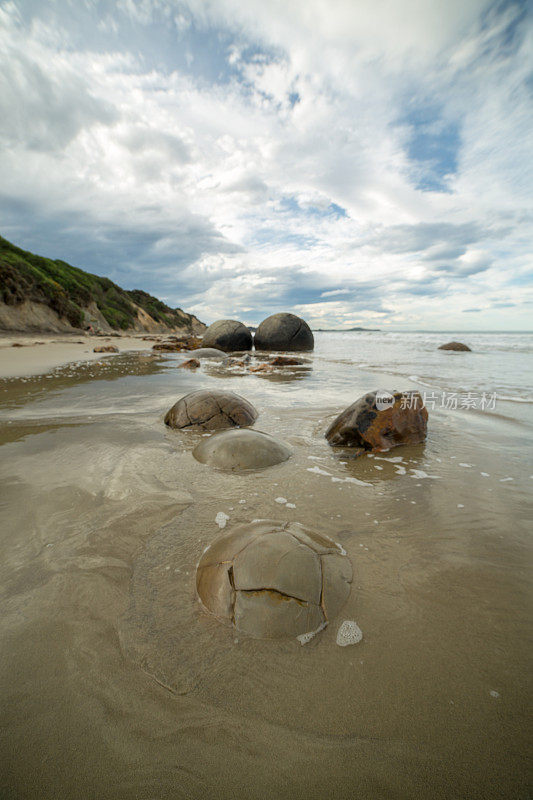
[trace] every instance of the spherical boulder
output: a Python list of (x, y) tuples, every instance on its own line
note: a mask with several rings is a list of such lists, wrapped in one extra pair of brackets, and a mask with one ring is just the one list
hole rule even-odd
[(194, 349), (190, 352), (194, 353), (194, 357), (198, 359), (207, 360), (224, 360), (228, 357), (226, 353), (219, 349), (210, 347), (203, 347)]
[(199, 390), (190, 393), (179, 399), (167, 413), (164, 419), (166, 425), (173, 428), (186, 429), (194, 429), (217, 430), (234, 427), (244, 427), (253, 424), (259, 414), (252, 404), (239, 395), (228, 391), (206, 390)]
[(399, 445), (420, 443), (426, 439), (428, 412), (418, 391), (394, 392), (375, 391), (367, 394), (355, 402), (341, 413), (330, 425), (325, 435), (330, 445), (340, 445), (354, 448), (357, 455), (367, 452), (388, 450)]
[(284, 443), (269, 434), (254, 430), (243, 429), (223, 431), (208, 438), (199, 443), (193, 451), (193, 456), (200, 462), (219, 469), (239, 471), (253, 469), (262, 469), (286, 461), (292, 454), (292, 450)]
[(469, 348), (466, 344), (458, 342), (453, 341), (442, 345), (437, 349), (446, 350), (456, 351), (463, 352), (471, 352), (471, 348)]
[(352, 566), (341, 547), (327, 537), (313, 532), (296, 523), (281, 524), (266, 520), (237, 526), (230, 534), (216, 539), (204, 552), (197, 567), (196, 580), (197, 593), (204, 608), (221, 621), (252, 637), (275, 639), (298, 636), (303, 644), (337, 615), (349, 596), (352, 577)]
[(217, 348), (226, 352), (248, 350), (252, 350), (252, 335), (249, 329), (241, 322), (234, 320), (218, 320), (208, 327), (203, 336), (203, 346)]
[(298, 316), (288, 313), (277, 313), (265, 319), (258, 327), (254, 339), (254, 345), (257, 350), (280, 351), (308, 351), (314, 349), (314, 337), (308, 324)]

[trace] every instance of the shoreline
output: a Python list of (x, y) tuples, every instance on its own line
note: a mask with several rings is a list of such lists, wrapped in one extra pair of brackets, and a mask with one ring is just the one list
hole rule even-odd
[[(0, 332), (0, 380), (5, 379), (44, 375), (57, 368), (76, 362), (87, 362), (96, 361), (129, 352), (137, 351), (142, 352), (151, 351), (154, 341), (143, 341), (142, 337), (148, 334), (99, 336), (82, 333), (47, 333), (43, 334), (10, 332)], [(94, 347), (105, 344), (113, 344), (119, 348), (119, 353), (93, 353)]]

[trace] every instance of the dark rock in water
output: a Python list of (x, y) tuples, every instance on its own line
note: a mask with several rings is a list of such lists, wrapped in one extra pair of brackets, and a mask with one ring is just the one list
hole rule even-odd
[(286, 461), (292, 454), (292, 450), (283, 442), (268, 434), (254, 430), (245, 429), (225, 431), (203, 440), (193, 451), (193, 456), (200, 462), (219, 469), (232, 470), (263, 469)]
[(259, 326), (255, 334), (254, 342), (256, 350), (269, 350), (308, 351), (314, 349), (314, 339), (311, 329), (304, 320), (290, 313), (277, 313), (264, 320)]
[(464, 344), (459, 342), (451, 342), (442, 345), (437, 349), (446, 350), (466, 352), (471, 352), (471, 348)]
[(270, 364), (274, 366), (284, 366), (303, 365), (305, 361), (291, 357), (281, 356), (277, 356), (271, 359)]
[(262, 521), (238, 526), (233, 532), (214, 541), (203, 554), (197, 568), (196, 585), (199, 598), (204, 607), (221, 621), (254, 638), (272, 638), (300, 637), (303, 644), (336, 616), (349, 596), (352, 578), (352, 565), (340, 547), (327, 537), (315, 533), (296, 523), (281, 524), (271, 521)]
[(191, 369), (195, 369), (199, 367), (200, 367), (200, 362), (198, 359), (192, 358), (185, 361), (178, 365), (178, 368)]
[(383, 392), (372, 392), (359, 399), (339, 415), (328, 428), (325, 435), (330, 445), (354, 447), (358, 453), (387, 450), (400, 445), (420, 443), (426, 439), (428, 412), (418, 391), (389, 393)]
[(93, 352), (98, 353), (119, 353), (119, 351), (118, 347), (111, 345), (101, 345), (103, 346), (98, 346), (94, 348), (93, 347)]
[(198, 359), (213, 360), (226, 360), (228, 357), (226, 353), (219, 349), (208, 347), (201, 347), (203, 348), (193, 349), (194, 357)]
[(240, 351), (252, 349), (252, 336), (249, 330), (243, 323), (233, 320), (218, 320), (208, 327), (203, 336), (203, 346), (217, 348), (226, 352)]
[(180, 399), (175, 404), (167, 413), (164, 420), (169, 427), (182, 429), (189, 428), (212, 430), (219, 430), (234, 427), (244, 427), (253, 424), (257, 418), (258, 414), (254, 406), (242, 397), (232, 392), (212, 390), (199, 390), (188, 394)]

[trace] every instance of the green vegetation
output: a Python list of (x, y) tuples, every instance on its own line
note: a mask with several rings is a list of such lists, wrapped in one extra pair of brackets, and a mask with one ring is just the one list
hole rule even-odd
[(85, 327), (84, 309), (94, 302), (108, 323), (112, 328), (125, 330), (133, 326), (137, 318), (137, 309), (134, 304), (138, 305), (155, 320), (169, 327), (192, 327), (193, 317), (179, 309), (172, 309), (156, 298), (141, 290), (126, 291), (108, 279), (94, 275), (72, 266), (61, 260), (53, 260), (32, 254), (15, 246), (0, 236), (0, 300), (9, 305), (18, 305), (28, 300), (46, 304), (75, 327)]

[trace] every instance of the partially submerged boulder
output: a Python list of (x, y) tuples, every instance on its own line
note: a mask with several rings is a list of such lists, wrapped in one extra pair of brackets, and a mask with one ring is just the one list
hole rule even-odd
[(279, 351), (308, 351), (314, 349), (314, 337), (308, 324), (298, 316), (288, 313), (277, 313), (266, 318), (258, 327), (254, 338), (254, 343), (256, 350)]
[(203, 336), (203, 344), (207, 347), (213, 347), (228, 352), (248, 350), (252, 350), (252, 336), (250, 330), (241, 322), (234, 320), (218, 320), (208, 327)]
[(458, 342), (453, 341), (442, 345), (437, 349), (465, 352), (471, 352), (471, 348), (469, 348), (466, 344)]
[(218, 538), (204, 551), (197, 568), (196, 585), (199, 598), (204, 608), (221, 621), (254, 638), (271, 638), (300, 637), (303, 644), (337, 615), (349, 596), (352, 578), (352, 565), (342, 549), (328, 537), (317, 534), (296, 523), (280, 524), (269, 520), (240, 525), (228, 535)]
[(420, 443), (426, 439), (428, 412), (418, 391), (388, 393), (380, 392), (370, 392), (345, 409), (330, 425), (325, 435), (330, 445), (354, 447), (358, 453), (387, 450), (400, 445)]
[(203, 348), (193, 349), (194, 357), (198, 359), (213, 360), (227, 360), (227, 354), (221, 350), (216, 348), (208, 347), (201, 347)]
[(236, 471), (252, 469), (261, 469), (284, 462), (292, 455), (292, 451), (285, 443), (266, 433), (254, 430), (243, 429), (224, 431), (201, 441), (193, 451), (193, 456), (200, 462), (219, 469)]
[(244, 427), (253, 424), (257, 418), (258, 413), (252, 404), (239, 395), (228, 391), (210, 390), (199, 390), (190, 393), (179, 399), (167, 413), (164, 419), (166, 426), (179, 429), (190, 428), (210, 430), (217, 430), (234, 427)]
[(93, 348), (93, 352), (98, 353), (119, 353), (119, 348), (115, 346), (111, 345), (101, 345), (103, 346), (98, 346)]

